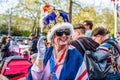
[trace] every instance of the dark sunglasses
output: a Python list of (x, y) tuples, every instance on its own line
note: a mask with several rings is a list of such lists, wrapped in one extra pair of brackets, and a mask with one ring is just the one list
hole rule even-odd
[(66, 30), (57, 30), (55, 34), (58, 36), (62, 36), (64, 34), (68, 36), (69, 34), (70, 36), (70, 30), (68, 29), (64, 29)]

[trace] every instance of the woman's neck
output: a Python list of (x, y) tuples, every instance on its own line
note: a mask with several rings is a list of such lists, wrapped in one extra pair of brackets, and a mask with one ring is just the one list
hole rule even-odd
[(54, 48), (57, 53), (65, 49), (67, 46), (54, 46)]
[(99, 44), (106, 42), (105, 41), (109, 39), (109, 36), (107, 35), (103, 37), (103, 41)]
[[(66, 56), (67, 49), (67, 45), (63, 46), (61, 46), (57, 47), (59, 46), (54, 46), (54, 53), (53, 51), (54, 58), (54, 62), (59, 65), (62, 64), (63, 64), (65, 56)], [(62, 60), (60, 62), (59, 60), (62, 58)]]
[(80, 34), (77, 39), (81, 37), (85, 37), (85, 35), (84, 34)]

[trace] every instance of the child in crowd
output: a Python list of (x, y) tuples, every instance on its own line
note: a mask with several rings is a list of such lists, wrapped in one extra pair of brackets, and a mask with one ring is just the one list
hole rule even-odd
[(35, 62), (37, 55), (37, 53), (34, 54), (33, 53), (30, 57), (30, 60), (32, 64)]
[(29, 59), (30, 55), (28, 51), (26, 50), (24, 51), (23, 52), (21, 56), (27, 59)]

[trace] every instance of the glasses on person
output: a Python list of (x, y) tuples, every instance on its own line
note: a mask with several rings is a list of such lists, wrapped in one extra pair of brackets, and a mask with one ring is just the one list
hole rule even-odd
[(70, 36), (70, 30), (68, 29), (63, 30), (61, 29), (62, 30), (57, 30), (55, 34), (58, 36), (62, 36), (64, 34), (68, 36), (69, 34)]

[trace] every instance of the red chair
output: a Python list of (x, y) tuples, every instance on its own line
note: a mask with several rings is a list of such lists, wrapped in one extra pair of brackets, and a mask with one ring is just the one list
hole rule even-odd
[(12, 57), (8, 57), (4, 60), (3, 61), (1, 66), (0, 73), (1, 74), (5, 76), (10, 80), (16, 80), (21, 78), (26, 77), (28, 71), (28, 67), (31, 65), (31, 61), (30, 63), (27, 59), (25, 59), (20, 56), (10, 56)]

